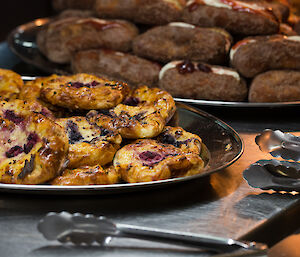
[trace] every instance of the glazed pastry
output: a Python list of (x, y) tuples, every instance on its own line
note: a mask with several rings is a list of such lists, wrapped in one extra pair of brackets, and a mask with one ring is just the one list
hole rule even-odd
[(183, 12), (183, 21), (189, 23), (197, 25), (201, 27), (221, 27), (234, 34), (249, 35), (264, 35), (277, 33), (279, 29), (279, 20), (267, 4), (267, 2), (261, 1), (246, 1), (230, 0), (226, 1), (216, 0), (212, 1), (206, 0), (189, 0)]
[(185, 0), (120, 0), (116, 0), (112, 1), (108, 0), (96, 0), (95, 5), (95, 11), (99, 17), (125, 19), (131, 20), (137, 23), (148, 24), (165, 24), (172, 21), (176, 21), (180, 20), (182, 11), (185, 4)]
[(137, 36), (138, 30), (135, 25), (127, 21), (121, 20), (106, 20), (94, 18), (88, 18), (68, 17), (70, 18), (60, 19), (49, 24), (37, 34), (37, 44), (41, 52), (50, 60), (57, 63), (65, 63), (70, 62), (73, 53), (82, 50), (97, 48), (106, 48), (126, 52), (130, 50), (133, 38)]
[(145, 182), (155, 181), (175, 177), (180, 177), (194, 175), (201, 173), (204, 169), (204, 162), (198, 154), (192, 153), (185, 153), (172, 145), (163, 144), (151, 139), (143, 139), (135, 142), (135, 143), (127, 145), (122, 148), (117, 152), (113, 162), (115, 169), (121, 173), (122, 179), (130, 183)]
[(14, 99), (18, 98), (20, 91), (21, 90), (23, 85), (23, 81), (20, 75), (10, 70), (2, 69), (0, 69), (0, 100), (7, 100)]
[(132, 86), (146, 85), (151, 86), (156, 86), (158, 82), (158, 76), (161, 66), (157, 63), (141, 58), (131, 54), (105, 49), (91, 49), (93, 50), (78, 51), (73, 57), (71, 63), (72, 69), (74, 73), (82, 72), (92, 74), (106, 78), (112, 80), (122, 81)]
[[(1, 114), (0, 139), (1, 163), (0, 168), (0, 183), (25, 184), (38, 184), (43, 183), (57, 176), (64, 167), (66, 160), (68, 148), (68, 140), (62, 128), (53, 121), (42, 115), (33, 113), (29, 115), (22, 114), (5, 115), (5, 119)], [(10, 113), (9, 110), (5, 112)]]
[(99, 165), (94, 166), (85, 166), (80, 168), (74, 169), (68, 169), (64, 170), (61, 176), (59, 176), (50, 182), (52, 185), (67, 186), (72, 186), (95, 185), (101, 185), (114, 184), (119, 182), (121, 178), (120, 174), (112, 167), (104, 169)]
[(232, 48), (230, 52), (230, 57), (231, 65), (237, 69), (239, 73), (246, 77), (250, 78), (268, 70), (281, 69), (291, 69), (300, 70), (300, 36), (294, 36), (272, 35), (273, 36), (250, 37), (236, 43)]
[(113, 107), (120, 103), (127, 95), (129, 90), (128, 85), (124, 83), (106, 80), (92, 75), (84, 74), (78, 74), (70, 76), (61, 76), (49, 81), (42, 87), (40, 92), (42, 100), (49, 102), (53, 105), (67, 108), (71, 110), (76, 110), (81, 109), (85, 110), (98, 109), (108, 109)]
[(260, 74), (254, 78), (251, 84), (249, 92), (249, 102), (283, 102), (300, 101), (300, 71), (277, 70), (275, 71), (270, 71)]
[(81, 117), (77, 116), (79, 117), (63, 118), (56, 120), (56, 123), (63, 127), (69, 139), (69, 149), (68, 158), (69, 162), (67, 168), (77, 168), (83, 166), (104, 165), (112, 161), (115, 153), (118, 150), (122, 140), (121, 136), (118, 133), (105, 129), (94, 124), (89, 123), (85, 117)]
[(174, 22), (164, 26), (157, 26), (136, 37), (133, 42), (133, 50), (136, 55), (165, 63), (173, 60), (184, 59), (218, 64), (223, 63), (227, 60), (227, 55), (230, 49), (232, 39), (229, 33), (222, 29), (218, 28), (201, 28), (190, 24), (179, 22)]
[(245, 82), (234, 69), (231, 69), (226, 67), (216, 66), (200, 63), (185, 61), (174, 61), (167, 64), (161, 69), (159, 77), (159, 87), (171, 93), (175, 97), (179, 97), (195, 99), (217, 100), (230, 101), (242, 101), (246, 98), (248, 90)]

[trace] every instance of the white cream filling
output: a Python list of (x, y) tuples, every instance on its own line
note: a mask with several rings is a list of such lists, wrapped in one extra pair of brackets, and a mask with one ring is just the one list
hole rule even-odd
[[(234, 77), (236, 80), (240, 81), (240, 77), (238, 73), (235, 71), (223, 68), (217, 67), (213, 67), (209, 65), (210, 69), (211, 67), (211, 72), (220, 75), (226, 75)], [(168, 70), (176, 67), (176, 66), (185, 61), (179, 60), (181, 61), (173, 61), (165, 65), (160, 71), (159, 75), (159, 79), (160, 81), (163, 77), (166, 71), (168, 71)], [(197, 70), (197, 64), (199, 63), (193, 62), (194, 65)]]
[(125, 54), (121, 52), (117, 52), (116, 50), (115, 55), (121, 56), (125, 56)]
[(166, 71), (170, 69), (175, 68), (178, 64), (184, 62), (181, 60), (177, 61), (173, 61), (168, 63), (164, 66), (162, 68), (159, 73), (159, 79), (160, 81), (163, 77)]
[(232, 61), (234, 57), (234, 55), (239, 48), (244, 45), (256, 42), (256, 40), (254, 39), (250, 39), (248, 40), (244, 40), (244, 42), (237, 47), (234, 47), (234, 46), (231, 48), (229, 56), (230, 56), (230, 61)]
[(182, 22), (171, 22), (173, 23), (169, 23), (168, 26), (181, 27), (187, 28), (191, 28), (194, 29), (195, 27), (194, 25)]
[(299, 42), (300, 40), (300, 36), (290, 36), (285, 38), (288, 40), (295, 41), (297, 41)]
[(77, 21), (77, 24), (80, 24), (88, 22), (92, 22), (97, 23), (101, 25), (105, 24), (109, 24), (112, 23), (106, 20), (94, 18), (87, 18), (85, 19), (81, 19)]

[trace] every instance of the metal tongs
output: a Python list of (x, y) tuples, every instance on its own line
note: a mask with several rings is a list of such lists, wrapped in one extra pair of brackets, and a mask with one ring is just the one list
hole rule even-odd
[(115, 223), (108, 219), (102, 216), (98, 217), (91, 215), (84, 215), (79, 213), (71, 214), (67, 212), (56, 213), (52, 212), (46, 215), (38, 224), (38, 229), (44, 236), (47, 240), (58, 240), (59, 242), (66, 243), (70, 242), (76, 245), (84, 244), (89, 245), (95, 242), (99, 243), (101, 245), (105, 245), (111, 237), (135, 238), (136, 239), (149, 240), (159, 242), (199, 248), (216, 252), (232, 252), (238, 250), (244, 250), (261, 251), (267, 248), (264, 244), (254, 242), (240, 241), (218, 237), (189, 233), (185, 233), (146, 227), (121, 224)]

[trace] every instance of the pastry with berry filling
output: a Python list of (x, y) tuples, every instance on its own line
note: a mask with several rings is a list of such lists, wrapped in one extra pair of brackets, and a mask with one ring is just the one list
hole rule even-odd
[(33, 113), (29, 115), (24, 113), (12, 114), (14, 110), (7, 110), (0, 118), (0, 175), (0, 183), (23, 184), (41, 184), (59, 175), (61, 170), (64, 168), (67, 158), (68, 146), (68, 140), (63, 128), (51, 120), (40, 114)]
[(9, 100), (18, 98), (20, 91), (21, 90), (23, 85), (23, 81), (20, 75), (10, 70), (2, 69), (0, 69), (0, 100)]
[(247, 93), (248, 91), (246, 83), (236, 70), (230, 68), (189, 61), (174, 61), (165, 65), (161, 70), (159, 76), (159, 87), (172, 93), (173, 97), (178, 97), (196, 99), (198, 99), (232, 101), (242, 101), (246, 99)]
[(106, 48), (114, 50), (127, 52), (131, 50), (132, 39), (138, 35), (138, 28), (133, 24), (124, 20), (105, 20), (92, 17), (87, 18), (73, 17), (68, 17), (70, 18), (61, 19), (54, 21), (48, 24), (39, 31), (37, 35), (37, 44), (41, 52), (51, 61), (57, 63), (69, 63), (74, 52), (82, 50), (101, 48)]
[(221, 28), (202, 28), (189, 24), (181, 22), (174, 22), (167, 25), (155, 27), (136, 37), (133, 41), (133, 50), (136, 55), (146, 58), (166, 63), (173, 60), (184, 59), (206, 62), (216, 64), (223, 64), (227, 59), (227, 54), (230, 49), (232, 39), (230, 34)]
[(70, 76), (60, 76), (48, 82), (42, 87), (40, 92), (42, 100), (49, 102), (53, 105), (63, 107), (72, 110), (77, 110), (106, 109), (112, 108), (123, 101), (123, 100), (127, 95), (129, 91), (128, 85), (124, 83), (106, 80), (95, 76), (82, 73)]
[(87, 114), (88, 118), (99, 125), (109, 129), (115, 129), (120, 133), (122, 137), (134, 139), (141, 138), (150, 138), (158, 135), (163, 129), (165, 125), (172, 117), (176, 109), (175, 103), (171, 95), (167, 93), (167, 92), (157, 88), (149, 88), (146, 86), (142, 86), (134, 90), (129, 97), (125, 99), (125, 101), (107, 112), (100, 112), (92, 111)]
[(204, 162), (198, 154), (184, 152), (180, 149), (170, 144), (163, 144), (151, 139), (141, 139), (132, 144), (127, 145), (120, 149), (116, 154), (113, 162), (115, 169), (121, 173), (122, 179), (130, 183), (155, 181), (165, 179), (194, 175), (199, 174), (204, 171)]
[(107, 168), (103, 168), (99, 165), (94, 166), (85, 166), (80, 168), (74, 169), (68, 169), (64, 170), (62, 174), (51, 181), (51, 185), (68, 186), (72, 186), (93, 185), (100, 185), (115, 184), (119, 182), (121, 178), (120, 174), (115, 170), (113, 166)]
[(69, 158), (68, 168), (77, 168), (83, 166), (104, 165), (112, 161), (116, 151), (118, 150), (122, 140), (121, 136), (117, 133), (110, 130), (105, 129), (89, 122), (85, 117), (81, 117), (77, 117), (65, 118), (57, 119), (56, 122), (63, 127), (68, 136), (69, 140), (69, 149), (68, 160)]

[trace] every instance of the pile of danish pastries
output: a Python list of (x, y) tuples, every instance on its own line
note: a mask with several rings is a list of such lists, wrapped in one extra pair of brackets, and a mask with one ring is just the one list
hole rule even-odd
[(130, 87), (126, 83), (108, 80), (96, 76), (83, 73), (67, 76), (52, 75), (24, 83), (20, 75), (8, 70), (0, 69), (0, 88), (1, 92), (0, 111), (0, 150), (1, 154), (0, 171), (0, 183), (19, 184), (85, 185), (100, 185), (105, 184), (145, 182), (199, 174), (204, 171), (208, 155), (207, 151), (199, 136), (188, 132), (180, 127), (174, 127), (167, 125), (176, 111), (176, 105), (171, 95), (165, 91), (158, 88), (150, 88), (146, 86)]
[(126, 0), (53, 0), (53, 6), (60, 13), (41, 29), (37, 36), (37, 43), (40, 50), (50, 61), (57, 63), (69, 63), (73, 73), (87, 73), (113, 80), (123, 81), (133, 86), (145, 85), (166, 90), (174, 97), (211, 100), (265, 102), (280, 102), (300, 100), (300, 37), (296, 32), (300, 26), (300, 18), (291, 12), (291, 8), (287, 0)]

